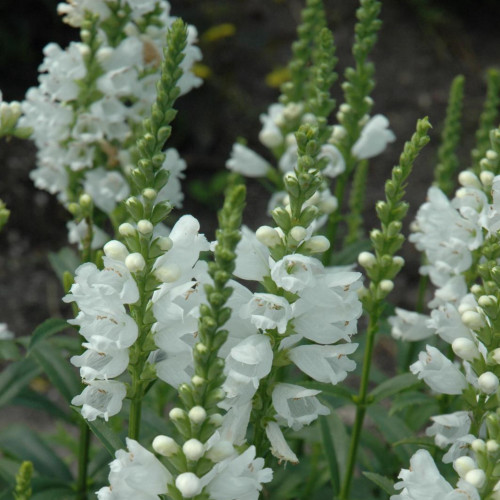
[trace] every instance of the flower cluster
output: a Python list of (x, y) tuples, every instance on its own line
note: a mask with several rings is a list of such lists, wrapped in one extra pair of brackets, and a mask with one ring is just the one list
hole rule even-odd
[[(40, 67), (39, 86), (29, 90), (21, 106), (23, 114), (19, 121), (21, 127), (30, 128), (38, 150), (38, 167), (30, 174), (36, 186), (58, 196), (63, 203), (77, 202), (81, 193), (86, 192), (100, 211), (111, 214), (120, 202), (130, 194), (131, 186), (127, 178), (136, 160), (135, 143), (142, 130), (142, 121), (149, 111), (155, 96), (155, 86), (159, 78), (166, 32), (175, 20), (166, 1), (130, 2), (115, 3), (104, 0), (92, 1), (75, 0), (58, 6), (69, 25), (80, 28), (81, 42), (72, 42), (65, 50), (52, 42), (43, 49), (45, 57)], [(174, 205), (180, 206), (183, 201), (178, 182), (186, 165), (175, 150), (170, 150), (166, 156), (162, 168), (171, 172), (170, 181), (160, 194), (163, 199), (169, 198)], [(190, 25), (182, 68), (184, 72), (178, 84), (182, 94), (201, 84), (201, 80), (188, 70), (202, 57), (194, 43), (197, 35), (194, 27)], [(81, 241), (88, 230), (88, 222), (83, 219), (69, 225), (71, 242)], [(98, 249), (100, 241), (96, 241), (93, 246)]]

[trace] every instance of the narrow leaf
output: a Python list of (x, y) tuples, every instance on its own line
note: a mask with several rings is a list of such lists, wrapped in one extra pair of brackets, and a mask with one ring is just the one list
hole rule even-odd
[[(125, 444), (120, 438), (115, 431), (112, 430), (108, 424), (100, 419), (95, 420), (86, 422), (92, 432), (99, 440), (107, 450), (113, 459), (115, 458), (115, 452), (120, 449), (125, 449)], [(79, 413), (79, 410), (73, 407), (73, 409)]]
[(76, 269), (80, 264), (80, 259), (74, 251), (67, 247), (60, 249), (57, 253), (49, 252), (48, 257), (49, 261), (54, 271), (62, 283), (64, 272), (67, 271), (73, 274)]
[(69, 423), (73, 422), (70, 415), (44, 395), (31, 389), (26, 387), (14, 398), (10, 401), (12, 405), (20, 406), (43, 411), (52, 416), (65, 421)]
[(397, 493), (394, 487), (394, 482), (390, 479), (384, 476), (380, 475), (376, 473), (368, 472), (363, 472), (363, 475), (378, 486), (388, 494), (393, 495)]
[(61, 480), (65, 482), (72, 482), (72, 477), (71, 472), (65, 464), (39, 435), (30, 429), (24, 426), (12, 426), (0, 432), (0, 448), (5, 455), (21, 460), (27, 460), (32, 462), (35, 470), (38, 473), (56, 480)]
[(328, 463), (332, 487), (335, 495), (338, 495), (339, 491), (339, 476), (337, 458), (334, 445), (330, 431), (327, 418), (322, 415), (319, 419), (324, 453), (326, 456)]
[(81, 392), (81, 384), (78, 377), (69, 361), (63, 358), (60, 353), (49, 344), (39, 344), (32, 350), (30, 354), (40, 365), (52, 383), (60, 392), (67, 402), (71, 401), (73, 397)]
[(40, 373), (40, 369), (32, 359), (24, 359), (22, 360), (11, 364), (1, 372), (0, 377), (0, 407), (1, 407), (7, 404), (26, 386), (30, 383), (30, 381)]
[(379, 385), (370, 393), (369, 397), (373, 398), (373, 402), (377, 402), (383, 399), (399, 393), (421, 383), (412, 373), (405, 373), (403, 374), (397, 375), (383, 382)]
[(45, 321), (36, 327), (32, 335), (28, 349), (30, 351), (43, 339), (53, 335), (63, 330), (69, 326), (66, 320), (61, 318), (50, 318)]

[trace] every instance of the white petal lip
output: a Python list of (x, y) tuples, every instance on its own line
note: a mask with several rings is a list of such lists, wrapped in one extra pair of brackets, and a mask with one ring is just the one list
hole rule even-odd
[(279, 426), (276, 422), (269, 422), (266, 428), (266, 434), (271, 444), (271, 453), (277, 458), (281, 461), (291, 462), (293, 464), (297, 464), (299, 461), (296, 455), (290, 448), (287, 443)]

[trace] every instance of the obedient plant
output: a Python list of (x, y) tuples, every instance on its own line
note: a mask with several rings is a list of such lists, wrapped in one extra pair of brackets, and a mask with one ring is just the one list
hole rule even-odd
[[(0, 376), (0, 404), (35, 405), (66, 424), (48, 439), (20, 426), (0, 433), (0, 498), (225, 500), (359, 498), (487, 500), (500, 498), (500, 414), (498, 410), (500, 327), (500, 129), (496, 129), (500, 96), (498, 72), (488, 74), (488, 92), (469, 166), (458, 173), (464, 77), (453, 80), (432, 186), (411, 227), (409, 239), (422, 254), (418, 304), (410, 312), (388, 303), (405, 260), (398, 254), (405, 239), (403, 227), (414, 161), (429, 139), (430, 121), (421, 118), (385, 185), (385, 197), (374, 206), (379, 225), (368, 229), (363, 221), (369, 162), (396, 139), (385, 115), (372, 113), (375, 69), (369, 58), (381, 25), (379, 0), (360, 0), (352, 52), (354, 62), (340, 83), (343, 101), (338, 108), (331, 91), (339, 79), (334, 38), (321, 0), (306, 0), (281, 95), (260, 117), (259, 151), (247, 147), (245, 140), (235, 143), (225, 166), (230, 170), (214, 241), (209, 240), (192, 214), (172, 216), (172, 209), (183, 207), (180, 180), (187, 165), (169, 143), (176, 99), (202, 83), (191, 68), (200, 58), (195, 28), (172, 16), (164, 0), (71, 0), (58, 6), (65, 22), (80, 29), (80, 40), (63, 49), (52, 43), (45, 48), (38, 87), (28, 90), (24, 102), (0, 103), (0, 137), (32, 138), (38, 149), (37, 166), (30, 175), (36, 186), (55, 195), (69, 212), (69, 240), (79, 252), (52, 256), (74, 317), (48, 319), (29, 337), (17, 337), (0, 322), (0, 355), (9, 362)], [(246, 191), (244, 177), (258, 179), (270, 190), (268, 223), (254, 228), (242, 224)], [(388, 327), (396, 340), (398, 373), (391, 378), (374, 364), (376, 340)], [(42, 372), (60, 393), (65, 409), (29, 385)], [(0, 200), (0, 230), (10, 214)], [(424, 304), (428, 284), (433, 286), (433, 299)]]

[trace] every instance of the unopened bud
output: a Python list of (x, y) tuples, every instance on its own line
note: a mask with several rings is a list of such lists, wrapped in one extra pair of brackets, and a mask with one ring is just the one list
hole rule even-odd
[(482, 317), (477, 311), (467, 310), (461, 314), (461, 319), (464, 325), (473, 330), (478, 330), (484, 326), (484, 321)]
[(142, 219), (143, 220), (139, 220), (137, 224), (137, 228), (140, 233), (144, 235), (149, 234), (153, 231), (154, 227), (152, 223), (148, 220)]
[(481, 181), (484, 186), (491, 186), (493, 182), (493, 180), (495, 176), (493, 172), (486, 170), (485, 170), (480, 173), (479, 177)]
[(324, 252), (330, 248), (330, 242), (326, 237), (321, 235), (311, 237), (306, 243), (304, 247), (312, 253), (320, 253)]
[(394, 281), (385, 279), (380, 282), (379, 286), (382, 291), (386, 293), (390, 293), (394, 288)]
[(181, 494), (185, 498), (191, 498), (197, 495), (201, 492), (202, 486), (200, 479), (192, 472), (184, 472), (177, 477), (175, 481), (175, 485)]
[(471, 361), (479, 357), (479, 352), (475, 342), (470, 339), (463, 337), (455, 339), (452, 343), (452, 348), (454, 353), (462, 359), (467, 361)]
[(484, 393), (488, 395), (495, 393), (497, 391), (499, 384), (499, 379), (494, 373), (490, 372), (486, 372), (478, 377), (478, 385), (480, 390)]
[(278, 129), (268, 127), (264, 127), (259, 134), (259, 139), (262, 144), (267, 147), (271, 149), (280, 146), (283, 141), (283, 137), (281, 133)]
[(460, 173), (458, 177), (458, 181), (462, 186), (467, 187), (481, 188), (480, 182), (479, 181), (477, 177), (473, 172), (466, 170), (461, 172)]
[(492, 355), (492, 359), (498, 364), (500, 364), (500, 348), (497, 348), (493, 350)]
[(125, 237), (133, 236), (136, 234), (136, 230), (132, 224), (128, 223), (123, 223), (118, 227), (119, 234)]
[(320, 201), (317, 206), (324, 214), (330, 214), (336, 211), (338, 207), (338, 203), (337, 198), (333, 196), (330, 196)]
[(376, 257), (373, 253), (365, 251), (364, 251), (359, 254), (358, 259), (358, 263), (363, 267), (367, 269), (371, 268), (375, 265), (377, 261)]
[(170, 250), (172, 248), (173, 244), (173, 242), (171, 238), (169, 237), (159, 237), (157, 241), (159, 246), (161, 250), (166, 251)]
[(204, 378), (197, 375), (194, 375), (191, 380), (193, 384), (195, 387), (199, 387), (203, 385), (206, 381)]
[(104, 245), (103, 250), (106, 256), (116, 260), (124, 261), (129, 254), (127, 247), (119, 241), (115, 240), (111, 240)]
[(166, 457), (170, 457), (179, 451), (180, 448), (176, 441), (170, 437), (163, 435), (157, 435), (153, 441), (152, 446), (155, 452), (161, 455)]
[(467, 482), (476, 488), (480, 488), (485, 484), (486, 478), (485, 472), (481, 469), (473, 469), (466, 473), (464, 477), (465, 481)]
[(477, 465), (475, 461), (471, 457), (467, 456), (463, 456), (456, 459), (453, 463), (453, 467), (460, 477), (464, 478), (467, 473), (472, 470), (476, 469)]
[(281, 243), (281, 239), (277, 231), (273, 228), (269, 226), (260, 226), (256, 232), (256, 237), (259, 242), (270, 248), (273, 248)]
[(488, 440), (486, 443), (486, 448), (489, 454), (496, 454), (500, 448), (500, 445), (494, 440)]
[(181, 420), (185, 418), (186, 414), (181, 408), (176, 407), (169, 411), (169, 418), (172, 420), (177, 421)]
[(195, 439), (190, 439), (185, 442), (182, 448), (184, 454), (188, 460), (193, 461), (197, 461), (203, 456), (204, 452), (204, 446), (199, 440)]
[(139, 272), (143, 270), (146, 264), (143, 256), (140, 253), (136, 252), (128, 255), (125, 259), (125, 264), (128, 270), (133, 273)]
[(210, 423), (216, 427), (220, 427), (221, 426), (223, 421), (223, 417), (221, 414), (217, 413), (210, 415), (209, 419)]
[(498, 158), (498, 153), (495, 151), (490, 149), (486, 151), (486, 158), (491, 161), (496, 161)]
[(207, 415), (206, 410), (201, 406), (195, 406), (189, 410), (188, 415), (189, 419), (195, 424), (200, 424), (206, 419)]
[(307, 235), (307, 231), (304, 227), (300, 226), (295, 226), (291, 229), (290, 234), (293, 239), (298, 242), (302, 241)]
[(481, 453), (485, 451), (486, 449), (486, 445), (483, 439), (475, 439), (471, 444), (471, 448), (474, 452), (479, 453)]
[(83, 193), (79, 198), (79, 203), (82, 207), (87, 208), (91, 207), (92, 203), (92, 199), (91, 196), (86, 193)]
[(145, 188), (142, 193), (144, 197), (145, 198), (149, 200), (154, 200), (157, 196), (157, 192), (155, 189), (151, 188)]

